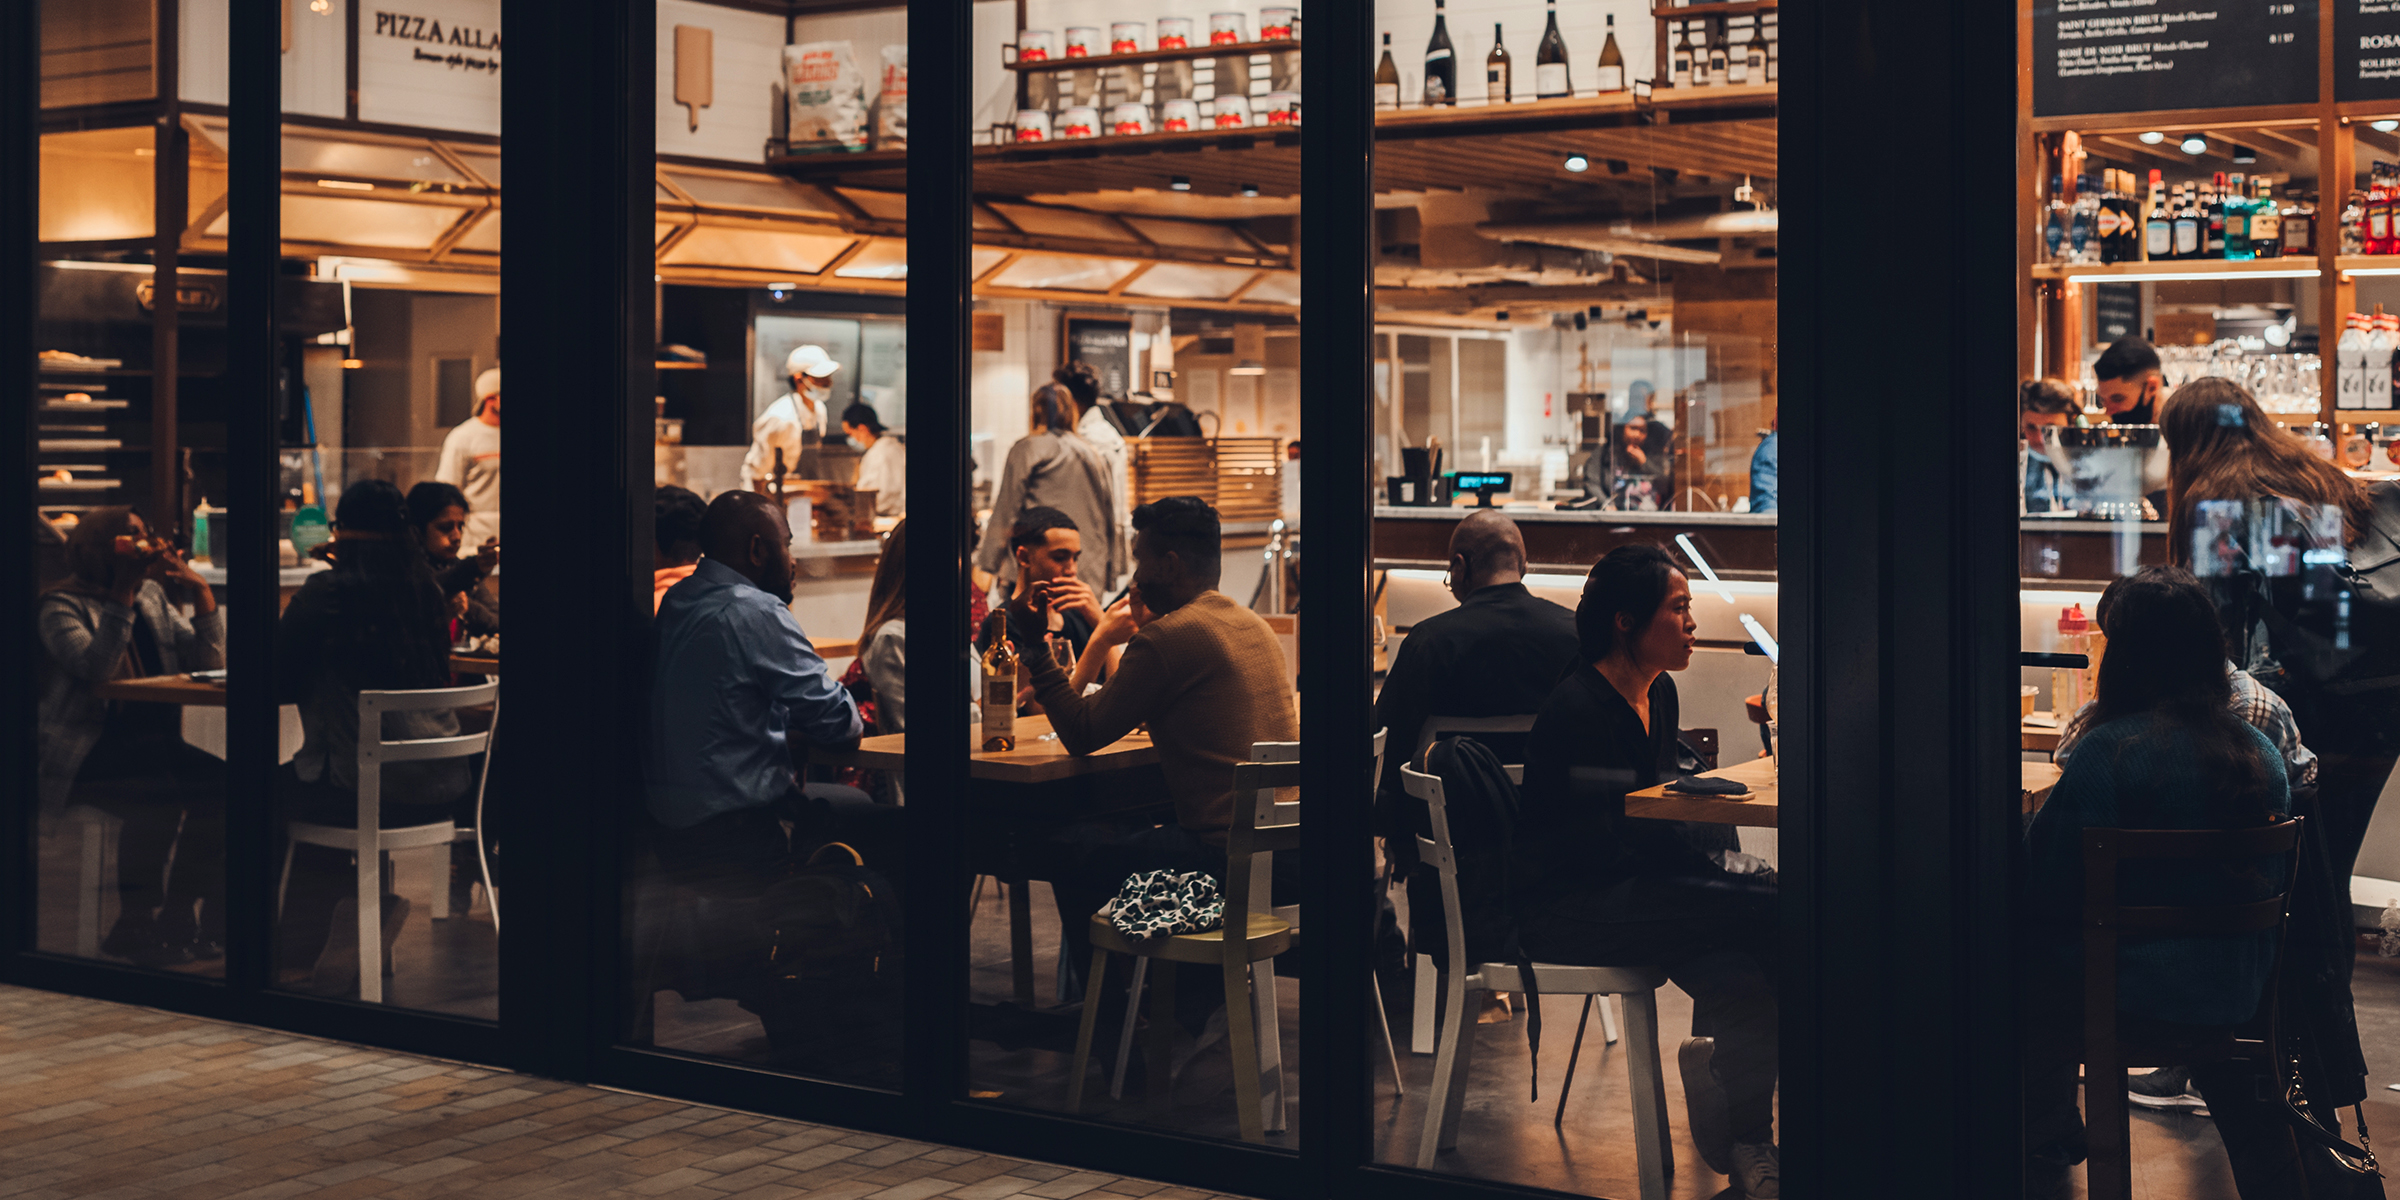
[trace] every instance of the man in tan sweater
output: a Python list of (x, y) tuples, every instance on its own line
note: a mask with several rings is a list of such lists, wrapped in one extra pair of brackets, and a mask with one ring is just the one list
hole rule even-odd
[(1215, 589), (1220, 577), (1220, 526), (1216, 510), (1195, 497), (1172, 497), (1138, 507), (1133, 514), (1135, 572), (1132, 595), (1109, 610), (1088, 644), (1077, 678), (1093, 674), (1091, 659), (1124, 645), (1123, 657), (1102, 690), (1085, 697), (1058, 665), (1034, 654), (1033, 688), (1063, 746), (1074, 754), (1091, 753), (1147, 724), (1176, 813), (1175, 824), (1134, 829), (1083, 827), (1060, 831), (1045, 875), (1051, 880), (1068, 940), (1069, 962), (1088, 960), (1087, 922), (1133, 872), (1149, 870), (1205, 871), (1222, 877), (1228, 825), (1234, 810), (1232, 766), (1252, 758), (1252, 743), (1296, 741), (1298, 730), (1290, 674), (1277, 637), (1262, 618)]

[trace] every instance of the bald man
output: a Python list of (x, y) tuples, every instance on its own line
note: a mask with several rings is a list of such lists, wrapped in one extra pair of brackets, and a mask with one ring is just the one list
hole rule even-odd
[[(656, 662), (648, 729), (647, 804), (660, 827), (655, 847), (669, 869), (708, 876), (735, 894), (754, 893), (774, 878), (789, 849), (808, 850), (841, 828), (860, 804), (875, 809), (857, 789), (798, 782), (794, 768), (808, 746), (853, 743), (862, 733), (860, 714), (849, 693), (836, 682), (788, 607), (793, 573), (786, 519), (778, 505), (753, 491), (728, 491), (707, 506), (698, 535), (705, 557), (659, 603), (655, 622)], [(789, 847), (778, 816), (795, 821)], [(871, 867), (896, 875), (898, 863), (870, 862)]]
[[(1383, 790), (1389, 797), (1403, 796), (1398, 767), (1413, 758), (1424, 722), (1431, 715), (1478, 717), (1533, 714), (1575, 659), (1578, 645), (1572, 611), (1532, 595), (1522, 582), (1526, 565), (1525, 547), (1517, 525), (1496, 510), (1471, 511), (1454, 529), (1449, 546), (1448, 584), (1459, 605), (1417, 624), (1403, 639), (1375, 705), (1375, 723), (1389, 730)], [(1521, 748), (1496, 738), (1493, 748), (1505, 761), (1520, 761)]]

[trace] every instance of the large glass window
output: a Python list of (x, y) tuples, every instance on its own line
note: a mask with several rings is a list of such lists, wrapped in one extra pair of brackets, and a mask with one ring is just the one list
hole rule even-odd
[[(1377, 719), (1390, 739), (1378, 791), (1377, 1021), (1367, 1028), (1379, 1162), (1590, 1195), (1666, 1195), (1668, 1185), (1757, 1194), (1777, 1177), (1777, 458), (1778, 25), (1775, 5), (1735, 3), (1685, 17), (1668, 7), (1491, 5), (1378, 12), (1373, 440)], [(1727, 795), (1662, 790), (1691, 775)]]
[(889, 1089), (901, 1084), (906, 895), (910, 887), (901, 749), (906, 722), (907, 282), (908, 24), (903, 7), (784, 17), (742, 6), (677, 2), (658, 11), (655, 421), (653, 682), (645, 720), (646, 793), (630, 796), (623, 896), (629, 1002), (618, 1027), (632, 1044)]

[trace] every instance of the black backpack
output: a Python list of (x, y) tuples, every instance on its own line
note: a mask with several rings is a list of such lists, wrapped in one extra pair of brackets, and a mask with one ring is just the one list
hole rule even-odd
[[(1423, 770), (1442, 779), (1450, 834), (1457, 863), (1457, 882), (1466, 953), (1471, 963), (1519, 961), (1515, 916), (1509, 901), (1511, 859), (1520, 812), (1519, 791), (1493, 752), (1472, 737), (1457, 736), (1436, 741), (1425, 750)], [(1448, 970), (1446, 919), (1436, 869), (1420, 862), (1409, 871), (1408, 890), (1413, 948)], [(1412, 814), (1415, 831), (1429, 837), (1433, 834), (1428, 815), (1419, 803)]]
[(774, 1063), (780, 1067), (856, 1078), (862, 1071), (895, 1070), (899, 1061), (905, 938), (901, 905), (893, 885), (843, 843), (828, 843), (792, 874), (769, 886), (761, 901), (761, 916), (770, 931), (764, 1002), (760, 1007)]

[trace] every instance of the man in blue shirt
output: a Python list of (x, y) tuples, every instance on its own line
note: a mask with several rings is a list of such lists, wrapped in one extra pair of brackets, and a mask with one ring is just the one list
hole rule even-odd
[(1750, 502), (1748, 511), (1754, 513), (1775, 513), (1778, 508), (1779, 460), (1779, 429), (1771, 427), (1754, 451), (1750, 464)]
[[(844, 841), (885, 842), (897, 854), (896, 830), (876, 838), (901, 815), (897, 809), (880, 810), (855, 789), (797, 781), (795, 749), (855, 742), (863, 730), (852, 696), (836, 682), (789, 610), (793, 570), (786, 519), (774, 502), (758, 493), (734, 490), (710, 503), (700, 529), (703, 557), (690, 576), (668, 589), (655, 617), (656, 665), (648, 723), (647, 809), (661, 827), (655, 847), (669, 870), (699, 875), (720, 889), (753, 894), (771, 880), (791, 848), (807, 848), (838, 833)], [(896, 860), (870, 862), (888, 875), (898, 875)], [(781, 821), (794, 823), (789, 845)]]

